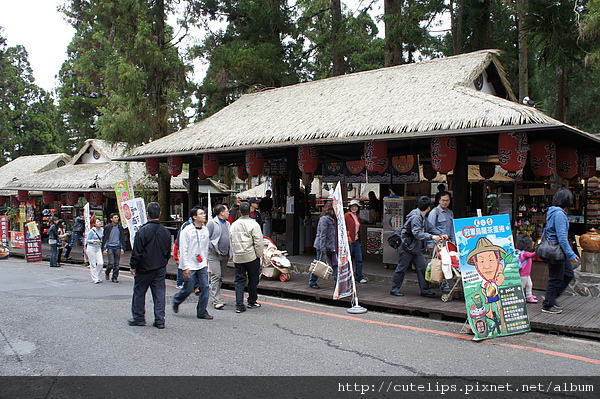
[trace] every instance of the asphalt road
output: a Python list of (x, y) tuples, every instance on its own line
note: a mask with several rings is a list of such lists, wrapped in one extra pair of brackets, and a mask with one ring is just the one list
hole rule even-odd
[(215, 320), (198, 320), (195, 316), (195, 302), (189, 301), (181, 305), (179, 314), (172, 314), (169, 301), (176, 290), (169, 281), (166, 329), (159, 330), (151, 326), (152, 303), (149, 295), (147, 301), (147, 327), (128, 327), (133, 279), (124, 272), (119, 283), (92, 284), (88, 269), (81, 267), (49, 268), (46, 262), (27, 264), (23, 259), (0, 260), (0, 343), (1, 351), (0, 376), (405, 376), (529, 376), (600, 376), (600, 343), (595, 341), (534, 333), (529, 333), (477, 342), (472, 341), (470, 336), (460, 333), (462, 324), (371, 311), (361, 315), (350, 315), (345, 308), (259, 295), (263, 307), (235, 314), (233, 291), (224, 290), (226, 309), (210, 310)]

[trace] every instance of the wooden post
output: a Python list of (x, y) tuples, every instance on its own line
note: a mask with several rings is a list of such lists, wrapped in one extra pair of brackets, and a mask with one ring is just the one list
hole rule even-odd
[(202, 167), (199, 162), (200, 159), (197, 157), (193, 157), (189, 164), (189, 177), (188, 196), (187, 209), (184, 208), (183, 220), (187, 220), (190, 210), (199, 203), (198, 187), (199, 185), (198, 172), (198, 168)]
[(460, 218), (467, 217), (468, 209), (468, 205), (470, 204), (468, 174), (468, 147), (467, 138), (463, 137), (457, 137), (457, 159), (453, 175), (454, 179), (453, 186), (453, 192), (454, 196), (453, 203), (453, 211), (456, 218)]

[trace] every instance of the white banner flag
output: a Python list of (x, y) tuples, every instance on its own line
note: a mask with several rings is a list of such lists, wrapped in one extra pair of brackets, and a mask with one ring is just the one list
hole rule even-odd
[(350, 253), (344, 217), (343, 199), (341, 193), (340, 184), (338, 181), (332, 197), (332, 205), (336, 215), (337, 221), (338, 245), (338, 274), (337, 283), (333, 295), (333, 299), (338, 299), (349, 296), (354, 295), (355, 293), (354, 277), (352, 267), (352, 261)]
[(146, 209), (145, 202), (143, 198), (133, 198), (135, 199), (124, 201), (122, 204), (122, 208), (124, 216), (130, 236), (130, 241), (133, 249), (134, 244), (135, 234), (147, 221)]

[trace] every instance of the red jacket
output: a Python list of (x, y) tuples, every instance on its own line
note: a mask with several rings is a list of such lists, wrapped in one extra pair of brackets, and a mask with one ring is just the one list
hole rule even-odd
[[(359, 231), (360, 227), (360, 221), (358, 225), (356, 224), (354, 219), (351, 214), (352, 212), (349, 211), (344, 215), (347, 233), (349, 243), (353, 243), (355, 241), (354, 238), (355, 237), (360, 235)], [(357, 217), (358, 219), (358, 215), (357, 213)]]

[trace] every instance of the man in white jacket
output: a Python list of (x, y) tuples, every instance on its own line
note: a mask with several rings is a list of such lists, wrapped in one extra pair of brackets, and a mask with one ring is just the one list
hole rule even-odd
[(260, 273), (260, 263), (263, 253), (264, 244), (261, 230), (259, 224), (253, 219), (249, 218), (250, 206), (247, 202), (242, 202), (238, 208), (242, 216), (232, 224), (230, 234), (235, 272), (236, 313), (241, 313), (247, 310), (244, 304), (244, 289), (246, 281), (246, 272), (248, 276), (248, 308), (259, 308), (257, 289)]
[(192, 219), (192, 223), (185, 227), (181, 232), (179, 241), (180, 257), (179, 268), (183, 270), (184, 284), (183, 288), (173, 297), (173, 312), (178, 313), (180, 304), (193, 292), (193, 288), (194, 274), (199, 284), (200, 294), (198, 300), (197, 308), (196, 312), (199, 319), (214, 319), (207, 311), (207, 307), (209, 296), (209, 291), (208, 272), (207, 268), (208, 262), (208, 255), (209, 235), (208, 230), (204, 225), (206, 218), (204, 210), (198, 205), (191, 210), (190, 215)]

